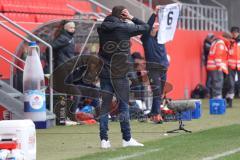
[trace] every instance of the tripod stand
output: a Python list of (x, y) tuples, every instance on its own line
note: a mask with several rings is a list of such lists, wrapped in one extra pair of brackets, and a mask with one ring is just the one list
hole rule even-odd
[(179, 100), (177, 101), (173, 101), (169, 102), (168, 107), (176, 113), (176, 117), (179, 122), (179, 128), (177, 129), (171, 130), (166, 132), (169, 133), (177, 133), (177, 131), (182, 131), (180, 130), (190, 133), (192, 132), (184, 128), (184, 126), (182, 118), (182, 114), (184, 111), (193, 110), (195, 109), (195, 104), (193, 103), (191, 103), (187, 100)]
[(184, 126), (181, 115), (181, 112), (178, 112), (177, 115), (178, 118), (177, 118), (179, 122), (179, 128), (177, 129), (171, 130), (166, 132), (169, 133), (179, 133), (176, 131), (182, 131), (180, 130), (190, 133), (192, 133), (192, 131), (185, 129)]

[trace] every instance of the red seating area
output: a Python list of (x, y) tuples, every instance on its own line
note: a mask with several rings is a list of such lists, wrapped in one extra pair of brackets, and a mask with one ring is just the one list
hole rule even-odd
[(49, 0), (44, 2), (36, 0), (30, 1), (32, 0), (0, 0), (1, 5), (2, 7), (2, 11), (5, 12), (9, 12), (28, 13), (46, 14), (50, 14), (69, 15), (73, 15), (74, 13), (74, 12), (66, 7), (66, 0), (58, 0), (60, 1), (52, 0), (51, 1)]
[(30, 14), (18, 13), (5, 13), (6, 16), (11, 19), (23, 22), (35, 22), (36, 20), (36, 19), (35, 15)]
[(92, 12), (93, 11), (91, 3), (90, 3), (87, 1), (70, 1), (67, 3), (73, 6), (83, 12)]
[(53, 15), (36, 15), (36, 21), (39, 22), (47, 22), (51, 20), (60, 19), (70, 19), (73, 17), (71, 16), (67, 16)]
[(92, 12), (92, 5), (90, 2), (83, 0), (84, 1), (74, 0), (43, 0), (45, 1), (39, 0), (0, 0), (0, 12), (3, 13), (10, 18), (16, 21), (37, 22), (44, 22), (55, 19), (68, 19), (73, 17), (75, 13), (76, 12), (72, 10), (65, 5), (69, 4), (73, 6), (83, 12)]

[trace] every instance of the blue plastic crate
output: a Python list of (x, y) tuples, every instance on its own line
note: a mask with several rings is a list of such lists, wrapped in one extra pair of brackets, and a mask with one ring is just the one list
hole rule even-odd
[(184, 121), (191, 121), (192, 119), (192, 110), (188, 110), (181, 113), (181, 119)]
[(195, 108), (192, 112), (192, 118), (195, 119), (199, 119), (201, 117), (202, 113), (201, 100), (194, 100), (195, 106)]
[(225, 113), (226, 109), (226, 103), (225, 99), (211, 99), (209, 100), (210, 108), (210, 114), (215, 114), (220, 115)]

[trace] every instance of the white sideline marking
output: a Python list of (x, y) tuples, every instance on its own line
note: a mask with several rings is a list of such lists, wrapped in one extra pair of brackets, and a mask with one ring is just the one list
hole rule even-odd
[(213, 160), (223, 157), (233, 154), (238, 153), (236, 152), (240, 152), (240, 148), (239, 148), (229, 151), (219, 154), (209, 157), (204, 158), (201, 160)]
[(108, 159), (109, 160), (126, 160), (127, 159), (139, 157), (149, 153), (161, 151), (159, 150), (162, 150), (162, 148), (157, 148), (159, 149), (154, 149), (148, 150), (144, 152), (140, 152), (128, 155), (124, 156), (122, 156), (114, 158)]

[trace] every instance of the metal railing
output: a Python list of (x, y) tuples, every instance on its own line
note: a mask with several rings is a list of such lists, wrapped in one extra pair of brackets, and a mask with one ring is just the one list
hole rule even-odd
[[(7, 25), (2, 22), (0, 22), (0, 26), (1, 26), (7, 30), (11, 33), (23, 40), (29, 43), (30, 41), (31, 43), (31, 41), (22, 35), (17, 32), (11, 28), (7, 26)], [(13, 71), (13, 67), (15, 67), (22, 71), (23, 71), (21, 67), (20, 69), (18, 65), (17, 67), (16, 64), (6, 58), (1, 55), (1, 58), (10, 64), (11, 64), (10, 70), (11, 69), (10, 85), (13, 86), (13, 77), (12, 75)], [(2, 47), (1, 46), (1, 50), (2, 50), (7, 53), (14, 57), (15, 58), (19, 60), (20, 58), (14, 55), (13, 53)]]
[[(1, 46), (0, 45), (0, 50), (1, 50), (13, 57), (20, 61), (21, 63), (25, 64), (25, 60), (24, 62), (21, 58), (18, 57), (13, 53), (5, 48)], [(0, 53), (0, 58), (1, 58), (6, 61), (6, 62), (10, 64), (16, 68), (23, 72), (23, 69), (8, 59), (2, 55)], [(10, 84), (11, 84), (13, 80), (12, 79), (11, 77)]]
[(87, 0), (90, 2), (93, 4), (94, 4), (102, 9), (103, 9), (109, 13), (111, 13), (111, 9), (94, 0)]
[[(153, 8), (153, 0), (148, 0), (146, 4), (149, 6), (147, 7)], [(144, 3), (143, 0), (136, 0), (142, 3)]]
[(5, 24), (2, 22), (0, 22), (0, 24), (2, 27), (6, 29), (13, 34), (24, 40), (29, 43), (30, 41), (30, 40), (18, 33), (16, 31), (9, 27)]
[[(1, 17), (5, 20), (11, 24), (15, 27), (19, 29), (28, 35), (32, 37), (45, 45), (49, 48), (49, 59), (50, 59), (49, 61), (50, 75), (52, 75), (53, 71), (53, 61), (52, 63), (53, 57), (53, 53), (52, 46), (48, 43), (43, 40), (32, 33), (26, 29), (16, 23), (4, 15), (5, 14), (0, 13), (0, 17)], [(51, 86), (53, 86), (53, 81), (52, 76), (50, 76), (49, 82), (50, 88), (49, 86), (50, 105), (49, 103), (50, 107), (50, 112), (54, 113), (53, 112), (53, 90)], [(31, 41), (29, 40), (27, 40), (24, 36), (20, 36), (20, 34), (19, 34), (15, 31), (9, 27), (8, 26), (0, 25), (2, 26), (11, 32), (23, 39), (27, 41)]]
[(222, 31), (227, 31), (228, 29), (228, 12), (226, 8), (219, 7), (213, 6), (209, 6), (197, 4), (189, 4), (183, 3), (179, 19), (178, 28), (182, 29), (193, 30), (203, 30)]
[[(197, 1), (192, 1), (196, 3), (197, 4), (182, 3), (181, 2), (182, 6), (179, 18), (178, 28), (180, 29), (193, 30), (197, 30), (226, 31), (228, 30), (228, 12), (225, 6), (215, 0), (209, 0), (213, 3), (217, 5), (216, 6), (212, 6), (204, 5), (200, 4), (200, 1), (196, 0)], [(148, 3), (148, 7), (153, 7), (153, 2), (152, 0), (148, 0), (147, 5)], [(177, 0), (173, 0), (173, 2), (180, 2)], [(139, 1), (143, 3), (143, 0), (137, 0)]]
[(99, 14), (94, 12), (83, 12), (78, 9), (75, 7), (69, 4), (66, 4), (67, 7), (76, 12), (82, 15), (93, 16), (94, 16), (99, 19), (103, 18), (103, 14)]

